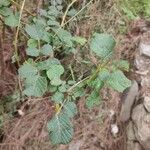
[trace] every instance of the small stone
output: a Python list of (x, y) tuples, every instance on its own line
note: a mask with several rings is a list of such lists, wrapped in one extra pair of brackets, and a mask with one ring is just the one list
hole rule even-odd
[(118, 126), (116, 125), (118, 124), (112, 124), (111, 127), (111, 132), (115, 138), (117, 134), (118, 134), (119, 130)]
[(129, 91), (125, 91), (123, 94), (124, 96), (122, 100), (122, 106), (120, 116), (120, 120), (123, 122), (125, 122), (129, 120), (131, 112), (131, 109), (137, 96), (138, 96), (138, 89), (139, 91), (138, 85), (136, 81), (133, 81), (131, 87), (127, 90)]
[(80, 150), (81, 145), (82, 147), (83, 141), (79, 140), (81, 141), (72, 141), (69, 145), (69, 146), (68, 150)]
[(150, 44), (144, 43), (141, 42), (139, 46), (141, 56), (142, 55), (144, 55), (150, 57)]
[(144, 99), (144, 104), (143, 102), (144, 106), (149, 113), (150, 111), (150, 97), (146, 96)]

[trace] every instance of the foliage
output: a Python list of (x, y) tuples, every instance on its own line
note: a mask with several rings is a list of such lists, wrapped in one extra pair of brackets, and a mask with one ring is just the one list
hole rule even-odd
[[(64, 15), (62, 7), (62, 0), (56, 0), (58, 1), (53, 0), (50, 7), (46, 9), (40, 11), (38, 17), (34, 17), (30, 19), (30, 23), (22, 27), (28, 37), (26, 52), (29, 58), (20, 66), (18, 70), (19, 76), (23, 82), (23, 91), (22, 96), (41, 97), (49, 93), (51, 95), (49, 99), (54, 103), (55, 109), (55, 114), (53, 118), (47, 122), (47, 127), (51, 140), (53, 144), (66, 144), (72, 140), (73, 134), (73, 128), (72, 119), (77, 113), (76, 102), (74, 101), (83, 95), (87, 97), (86, 105), (90, 110), (95, 106), (100, 104), (102, 98), (100, 95), (100, 90), (106, 86), (112, 88), (117, 91), (122, 92), (131, 85), (131, 81), (124, 75), (122, 71), (128, 71), (129, 67), (128, 63), (124, 60), (115, 60), (113, 59), (115, 44), (116, 44), (114, 39), (111, 35), (104, 33), (94, 33), (89, 41), (82, 37), (78, 36), (73, 36), (69, 29), (61, 25), (60, 21), (60, 17)], [(71, 78), (68, 69), (71, 64), (65, 65), (56, 54), (62, 53), (68, 57), (76, 52), (77, 47), (82, 49), (86, 43), (90, 47), (90, 51), (96, 56), (100, 63), (96, 66), (93, 65), (91, 69), (91, 75), (90, 75), (83, 79), (78, 80), (75, 76)], [(9, 1), (3, 0), (3, 2), (0, 6), (1, 7), (0, 12), (3, 16), (5, 21), (5, 24), (11, 27), (16, 27), (18, 24), (18, 13), (13, 13), (11, 9), (10, 10), (8, 6), (10, 5)], [(8, 13), (4, 13), (4, 9), (9, 9)], [(86, 88), (90, 89), (90, 92), (86, 93)]]
[(148, 0), (141, 0), (143, 1), (139, 0), (120, 0), (121, 6), (123, 11), (127, 16), (128, 18), (132, 20), (137, 18), (141, 16), (148, 17), (150, 17), (150, 8), (149, 10), (150, 6), (150, 1)]

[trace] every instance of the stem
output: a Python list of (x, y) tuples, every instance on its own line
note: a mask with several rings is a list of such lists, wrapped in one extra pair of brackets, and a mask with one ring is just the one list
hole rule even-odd
[[(10, 1), (15, 4), (18, 8), (22, 8), (21, 7), (18, 3), (13, 0)], [(33, 14), (28, 10), (24, 8), (25, 11), (32, 16), (36, 16)]]
[(25, 3), (25, 0), (23, 0), (22, 6), (21, 7), (19, 19), (16, 33), (15, 38), (14, 44), (15, 50), (15, 55), (18, 65), (19, 67), (20, 65), (18, 52), (18, 46), (17, 48), (18, 40), (19, 32), (21, 21), (23, 11)]
[(64, 25), (65, 19), (70, 8), (77, 0), (73, 0), (68, 6), (64, 14), (62, 19), (61, 26), (62, 28)]
[(81, 9), (72, 17), (67, 21), (62, 25), (64, 26), (74, 19), (77, 15), (78, 15), (91, 3), (92, 3), (93, 0), (89, 0), (91, 1), (89, 2)]

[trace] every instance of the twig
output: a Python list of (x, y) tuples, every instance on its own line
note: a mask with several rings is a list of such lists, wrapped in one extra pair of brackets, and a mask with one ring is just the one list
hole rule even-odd
[(81, 9), (72, 17), (67, 21), (62, 25), (64, 26), (74, 19), (77, 15), (78, 15), (91, 3), (92, 3), (93, 0), (89, 0), (91, 1), (89, 2)]
[[(19, 8), (23, 7), (21, 6), (16, 2), (13, 0), (10, 1), (17, 6)], [(32, 16), (37, 16), (35, 15), (30, 12), (30, 11), (25, 8), (24, 9), (25, 11)]]
[(68, 6), (64, 14), (62, 19), (61, 26), (64, 26), (65, 19), (70, 8), (77, 0), (73, 0)]
[(19, 19), (16, 33), (15, 38), (14, 44), (15, 50), (15, 55), (18, 65), (19, 67), (20, 65), (18, 52), (18, 46), (17, 48), (18, 40), (19, 32), (21, 21), (23, 11), (25, 3), (26, 0), (23, 0), (22, 6), (21, 7)]
[(5, 38), (1, 36), (2, 35), (4, 34), (2, 34), (0, 35), (0, 63), (1, 69), (0, 74), (3, 79), (4, 73), (4, 61), (3, 50), (4, 52), (3, 45), (3, 38)]

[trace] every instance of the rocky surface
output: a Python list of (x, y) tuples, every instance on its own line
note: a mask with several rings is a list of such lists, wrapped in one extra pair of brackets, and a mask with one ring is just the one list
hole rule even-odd
[[(150, 150), (150, 32), (145, 32), (141, 37), (138, 51), (137, 52), (135, 58), (136, 73), (137, 73), (139, 78), (140, 78), (141, 91), (140, 98), (140, 104), (138, 100), (138, 103), (134, 105), (134, 107), (130, 116), (131, 118), (128, 124), (127, 129), (127, 150)], [(130, 104), (129, 106), (130, 109), (125, 108), (127, 109), (125, 110), (129, 112), (127, 113), (122, 113), (124, 114), (128, 114), (126, 118), (128, 118), (131, 111)], [(130, 90), (128, 95), (131, 95), (130, 99), (135, 99), (135, 95), (131, 92), (133, 94), (130, 94)], [(126, 112), (122, 109), (121, 114), (122, 112)], [(123, 103), (122, 108), (125, 107)], [(123, 121), (127, 119), (121, 119)], [(127, 108), (127, 103), (126, 106)]]
[(132, 85), (128, 90), (124, 92), (124, 96), (125, 95), (122, 100), (123, 102), (120, 115), (120, 120), (123, 122), (125, 122), (129, 120), (131, 112), (131, 109), (137, 96), (138, 96), (138, 92), (139, 90), (138, 85), (136, 81), (132, 81)]

